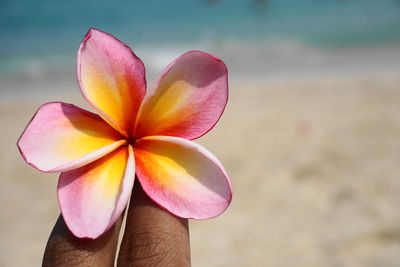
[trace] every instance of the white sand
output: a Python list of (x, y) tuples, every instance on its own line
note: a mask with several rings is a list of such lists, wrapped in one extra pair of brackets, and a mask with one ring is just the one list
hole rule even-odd
[[(400, 68), (389, 71), (378, 68), (354, 73), (329, 73), (325, 75), (292, 75), (254, 80), (232, 77), (230, 99), (226, 112), (215, 129), (199, 141), (215, 154), (224, 164), (231, 177), (234, 193), (232, 205), (225, 214), (215, 219), (199, 222), (191, 220), (191, 236), (193, 266), (244, 266), (317, 267), (324, 266), (379, 267), (400, 266)], [(56, 195), (57, 174), (41, 174), (24, 163), (14, 143), (37, 107), (45, 101), (60, 100), (74, 103), (86, 108), (72, 77), (66, 82), (49, 80), (42, 83), (27, 81), (7, 81), (7, 85), (42, 90), (44, 85), (48, 95), (12, 97), (2, 101), (0, 107), (2, 136), (0, 154), (2, 185), (0, 189), (0, 266), (39, 266), (46, 241), (58, 214)], [(72, 87), (63, 93), (52, 92), (53, 86)]]

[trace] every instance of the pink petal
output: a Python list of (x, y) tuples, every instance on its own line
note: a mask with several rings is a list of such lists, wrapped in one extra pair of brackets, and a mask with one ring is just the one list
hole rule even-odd
[(162, 136), (152, 136), (143, 138), (137, 141), (135, 147), (136, 171), (139, 180), (145, 192), (151, 198), (162, 207), (174, 214), (180, 217), (186, 218), (203, 219), (214, 217), (222, 213), (228, 206), (231, 200), (231, 188), (229, 179), (222, 165), (211, 153), (201, 146), (193, 142), (181, 138)]
[(135, 137), (141, 137), (155, 135), (160, 135), (182, 137), (186, 139), (194, 139), (199, 137), (211, 129), (219, 119), (222, 114), (227, 102), (228, 94), (227, 69), (224, 63), (217, 58), (209, 54), (198, 51), (191, 51), (186, 53), (167, 66), (160, 76), (148, 91), (140, 109), (135, 130)]
[(111, 152), (126, 142), (125, 140), (121, 140), (121, 135), (111, 127), (97, 115), (70, 104), (58, 102), (51, 102), (41, 106), (36, 113), (24, 131), (17, 143), (21, 153), (27, 163), (40, 170), (46, 172), (55, 172), (64, 171), (80, 167), (93, 161)]
[(111, 35), (95, 29), (90, 29), (84, 38), (78, 51), (77, 66), (77, 72), (79, 84), (83, 95), (88, 102), (99, 112), (100, 116), (116, 129), (126, 136), (132, 131), (140, 104), (145, 94), (146, 85), (145, 74), (145, 69), (141, 60), (136, 56), (132, 50), (120, 41)]
[(58, 198), (63, 217), (68, 227), (75, 236), (82, 238), (96, 238), (109, 229), (115, 222), (121, 214), (128, 202), (133, 185), (135, 176), (135, 171), (133, 151), (131, 146), (126, 147), (121, 147), (113, 152), (94, 162), (81, 168), (62, 173), (59, 180), (58, 191)]

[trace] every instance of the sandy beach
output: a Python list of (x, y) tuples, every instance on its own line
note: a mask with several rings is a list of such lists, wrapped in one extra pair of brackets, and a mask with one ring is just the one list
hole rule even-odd
[[(387, 267), (400, 265), (400, 103), (400, 61), (393, 60), (388, 67), (383, 59), (378, 66), (370, 59), (372, 67), (362, 68), (363, 62), (348, 68), (339, 61), (338, 69), (321, 73), (317, 67), (307, 75), (281, 72), (275, 76), (242, 77), (240, 68), (233, 67), (230, 85), (230, 99), (224, 115), (213, 131), (197, 141), (205, 146), (221, 160), (232, 180), (234, 197), (230, 208), (220, 217), (206, 221), (190, 221), (193, 266), (226, 266), (335, 267), (339, 266), (360, 267)], [(0, 154), (2, 185), (0, 189), (0, 266), (38, 266), (49, 234), (59, 213), (56, 197), (57, 174), (42, 174), (24, 163), (14, 143), (39, 105), (45, 102), (57, 100), (73, 103), (84, 108), (89, 108), (81, 97), (72, 72), (58, 77), (41, 76), (1, 78), (3, 93), (0, 106), (2, 137)]]

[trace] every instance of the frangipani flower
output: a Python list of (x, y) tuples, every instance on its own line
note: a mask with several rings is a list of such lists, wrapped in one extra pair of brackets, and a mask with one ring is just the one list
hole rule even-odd
[(198, 51), (189, 51), (169, 64), (146, 93), (145, 66), (131, 49), (111, 35), (95, 29), (89, 29), (80, 46), (77, 59), (77, 75), (81, 92), (89, 104), (97, 111), (98, 115), (70, 104), (59, 102), (47, 103), (40, 107), (18, 141), (18, 146), (25, 161), (42, 172), (61, 172), (58, 185), (58, 200), (65, 222), (76, 237), (96, 238), (112, 226), (127, 205), (136, 176), (147, 195), (161, 207), (182, 218), (206, 219), (220, 215), (228, 206), (232, 198), (229, 179), (221, 163), (206, 149), (191, 141), (205, 134), (216, 124), (223, 112), (228, 98), (227, 71), (224, 62), (209, 54)]

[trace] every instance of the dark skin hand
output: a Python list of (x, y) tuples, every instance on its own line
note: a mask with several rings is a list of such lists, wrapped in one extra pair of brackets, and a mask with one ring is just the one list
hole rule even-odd
[(179, 218), (164, 210), (159, 207), (145, 194), (138, 181), (136, 181), (134, 186), (127, 216), (126, 226), (119, 252), (117, 256), (118, 238), (122, 222), (122, 217), (117, 221), (111, 229), (97, 239), (81, 239), (74, 236), (67, 227), (61, 215), (58, 219), (49, 238), (45, 251), (43, 261), (43, 266), (94, 266), (98, 267), (113, 266), (116, 261), (118, 266), (167, 266), (181, 267), (190, 266), (190, 251), (188, 225), (187, 219)]

